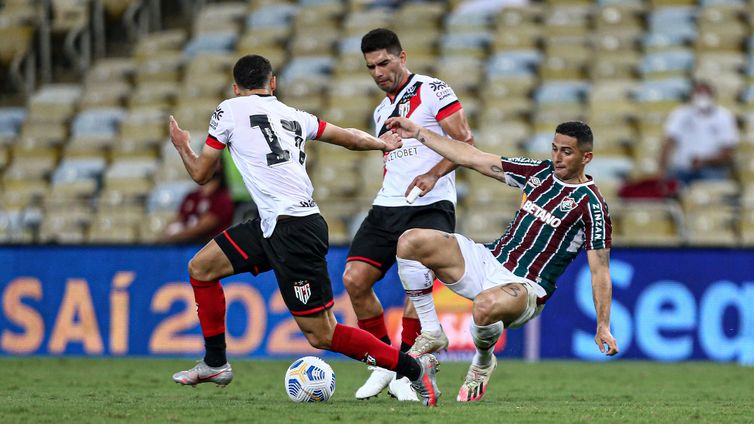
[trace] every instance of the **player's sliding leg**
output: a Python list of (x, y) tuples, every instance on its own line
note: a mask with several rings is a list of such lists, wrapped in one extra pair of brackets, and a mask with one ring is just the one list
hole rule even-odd
[(345, 326), (337, 323), (330, 309), (310, 315), (294, 317), (309, 342), (313, 347), (341, 353), (352, 358), (402, 374), (409, 378), (413, 387), (422, 399), (423, 404), (429, 406), (436, 405), (440, 392), (437, 387), (435, 375), (437, 371), (438, 363), (434, 356), (428, 354), (418, 358), (413, 357), (381, 341), (368, 332), (361, 329)]
[[(358, 327), (368, 332), (386, 344), (391, 344), (384, 318), (382, 306), (372, 288), (377, 281), (382, 278), (383, 272), (380, 268), (359, 260), (352, 260), (347, 262), (343, 277), (344, 284), (347, 290), (357, 317)], [(364, 384), (355, 393), (356, 399), (368, 399), (376, 396), (386, 388), (390, 388), (389, 393), (399, 400), (414, 401), (418, 400), (415, 394), (410, 387), (410, 382), (402, 378), (396, 379), (396, 372), (377, 366), (369, 366), (370, 375)], [(416, 326), (409, 322), (409, 334)], [(404, 322), (404, 333), (406, 328)]]
[(457, 396), (457, 401), (463, 402), (480, 400), (486, 391), (489, 380), (497, 364), (497, 361), (493, 351), (495, 345), (503, 331), (503, 324), (499, 321), (490, 325), (484, 326), (477, 325), (472, 319), (470, 329), (476, 352), (466, 376)]
[(189, 272), (191, 285), (194, 293), (200, 323), (205, 342), (206, 353), (204, 359), (191, 369), (173, 374), (173, 380), (178, 383), (192, 386), (202, 383), (213, 383), (224, 387), (232, 381), (233, 377), (232, 369), (226, 358), (225, 329), (225, 321), (226, 305), (224, 293), (218, 278), (233, 274), (233, 267), (215, 241), (213, 240), (195, 255), (189, 264)]
[(536, 295), (532, 300), (526, 287), (518, 283), (514, 283), (489, 288), (478, 293), (474, 298), (472, 313), (471, 335), (476, 348), (476, 352), (468, 371), (466, 377), (459, 390), (457, 401), (468, 402), (481, 400), (487, 390), (490, 378), (497, 364), (493, 351), (496, 343), (502, 333), (505, 326), (524, 323), (518, 321), (527, 310), (530, 301), (534, 301), (536, 307)]

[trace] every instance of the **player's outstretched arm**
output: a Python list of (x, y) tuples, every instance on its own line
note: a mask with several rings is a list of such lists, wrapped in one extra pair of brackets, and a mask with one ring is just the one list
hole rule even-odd
[(401, 138), (394, 134), (388, 132), (377, 138), (363, 131), (352, 128), (345, 129), (332, 124), (328, 123), (319, 139), (322, 141), (341, 146), (351, 150), (381, 150), (387, 152), (402, 147), (402, 142)]
[(193, 180), (199, 184), (204, 184), (208, 182), (214, 173), (222, 151), (206, 145), (203, 148), (200, 155), (197, 155), (192, 149), (190, 145), (190, 133), (180, 128), (172, 114), (169, 118), (169, 130), (171, 141), (178, 152), (189, 174)]
[(610, 315), (612, 292), (612, 285), (609, 270), (609, 259), (610, 249), (596, 249), (594, 250), (587, 250), (587, 256), (591, 274), (593, 300), (594, 302), (597, 319), (597, 328), (595, 338), (595, 342), (598, 346), (601, 352), (609, 356), (616, 355), (619, 351), (616, 341), (610, 331)]
[(441, 136), (405, 118), (394, 117), (387, 120), (386, 125), (397, 134), (403, 138), (415, 138), (439, 154), (457, 165), (473, 169), (483, 174), (499, 180), (504, 181), (505, 177), (502, 167), (501, 158), (496, 155), (482, 151), (471, 145), (464, 142)]

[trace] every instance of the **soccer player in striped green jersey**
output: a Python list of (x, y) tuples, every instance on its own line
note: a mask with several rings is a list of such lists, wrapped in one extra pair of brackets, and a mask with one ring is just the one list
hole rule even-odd
[(595, 341), (601, 352), (611, 356), (619, 352), (618, 346), (610, 331), (610, 313), (612, 286), (609, 271), (609, 255), (611, 243), (611, 223), (606, 203), (590, 176), (585, 174), (585, 167), (592, 160), (593, 137), (590, 127), (581, 122), (564, 122), (557, 127), (552, 142), (551, 160), (502, 157), (481, 151), (473, 146), (435, 134), (404, 118), (391, 118), (386, 124), (402, 138), (415, 138), (455, 164), (470, 168), (523, 191), (523, 200), (520, 208), (502, 236), (488, 245), (477, 243), (460, 234), (451, 234), (429, 229), (412, 229), (403, 233), (398, 242), (397, 259), (399, 276), (420, 317), (423, 331), (409, 353), (418, 354), (439, 349), (444, 339), (432, 298), (431, 291), (434, 277), (458, 294), (473, 301), (471, 333), (477, 350), (457, 397), (458, 401), (476, 401), (482, 398), (496, 363), (493, 348), (504, 328), (520, 327), (539, 314), (555, 291), (557, 280), (581, 249), (585, 249), (591, 273), (593, 296), (597, 319)]

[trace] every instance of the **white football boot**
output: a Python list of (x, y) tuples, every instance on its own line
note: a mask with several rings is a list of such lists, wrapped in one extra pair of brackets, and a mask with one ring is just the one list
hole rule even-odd
[(395, 378), (389, 383), (388, 392), (390, 396), (400, 401), (419, 401), (415, 391), (411, 385), (411, 381), (405, 376), (399, 379)]
[(395, 379), (395, 372), (376, 366), (369, 366), (368, 369), (372, 371), (366, 382), (356, 391), (355, 396), (358, 399), (362, 400), (377, 396), (380, 393), (389, 385), (391, 381)]
[(219, 367), (209, 367), (203, 360), (197, 362), (197, 365), (188, 370), (178, 372), (173, 375), (173, 381), (180, 384), (195, 386), (201, 383), (214, 383), (221, 387), (225, 387), (232, 381), (233, 377), (232, 369), (229, 362)]

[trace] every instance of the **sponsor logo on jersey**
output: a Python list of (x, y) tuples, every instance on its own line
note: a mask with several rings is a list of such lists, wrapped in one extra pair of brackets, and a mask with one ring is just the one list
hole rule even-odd
[(301, 301), (305, 305), (311, 297), (311, 287), (309, 281), (305, 280), (300, 280), (302, 281), (297, 281), (293, 283), (294, 287), (294, 293), (297, 299)]
[(573, 198), (569, 197), (565, 197), (561, 202), (559, 206), (559, 209), (564, 212), (567, 212), (571, 210), (575, 207), (576, 207), (576, 202)]
[(528, 180), (527, 184), (535, 188), (539, 187), (542, 183), (542, 182), (538, 177), (534, 176), (533, 176)]
[(394, 150), (386, 154), (385, 158), (385, 162), (391, 161), (397, 159), (401, 159), (405, 157), (413, 156), (418, 155), (418, 147), (411, 147), (409, 148), (405, 148)]
[(600, 240), (604, 238), (604, 218), (602, 209), (600, 204), (596, 203), (591, 204), (593, 223), (593, 230), (594, 234), (593, 239), (597, 239)]
[(541, 163), (541, 161), (535, 159), (523, 157), (515, 157), (513, 158), (508, 158), (508, 161), (511, 162), (519, 164), (526, 164), (537, 165)]
[(537, 219), (554, 228), (559, 227), (561, 223), (561, 219), (556, 217), (546, 210), (537, 205), (530, 200), (526, 200), (523, 205), (521, 209), (526, 212), (531, 214)]
[(454, 94), (452, 89), (444, 81), (436, 80), (429, 83), (431, 88), (440, 101)]
[(217, 107), (213, 113), (212, 115), (212, 119), (219, 121), (221, 118), (224, 112), (220, 107)]
[(299, 202), (299, 206), (305, 208), (312, 208), (317, 206), (316, 202), (312, 199), (308, 199), (310, 200)]

